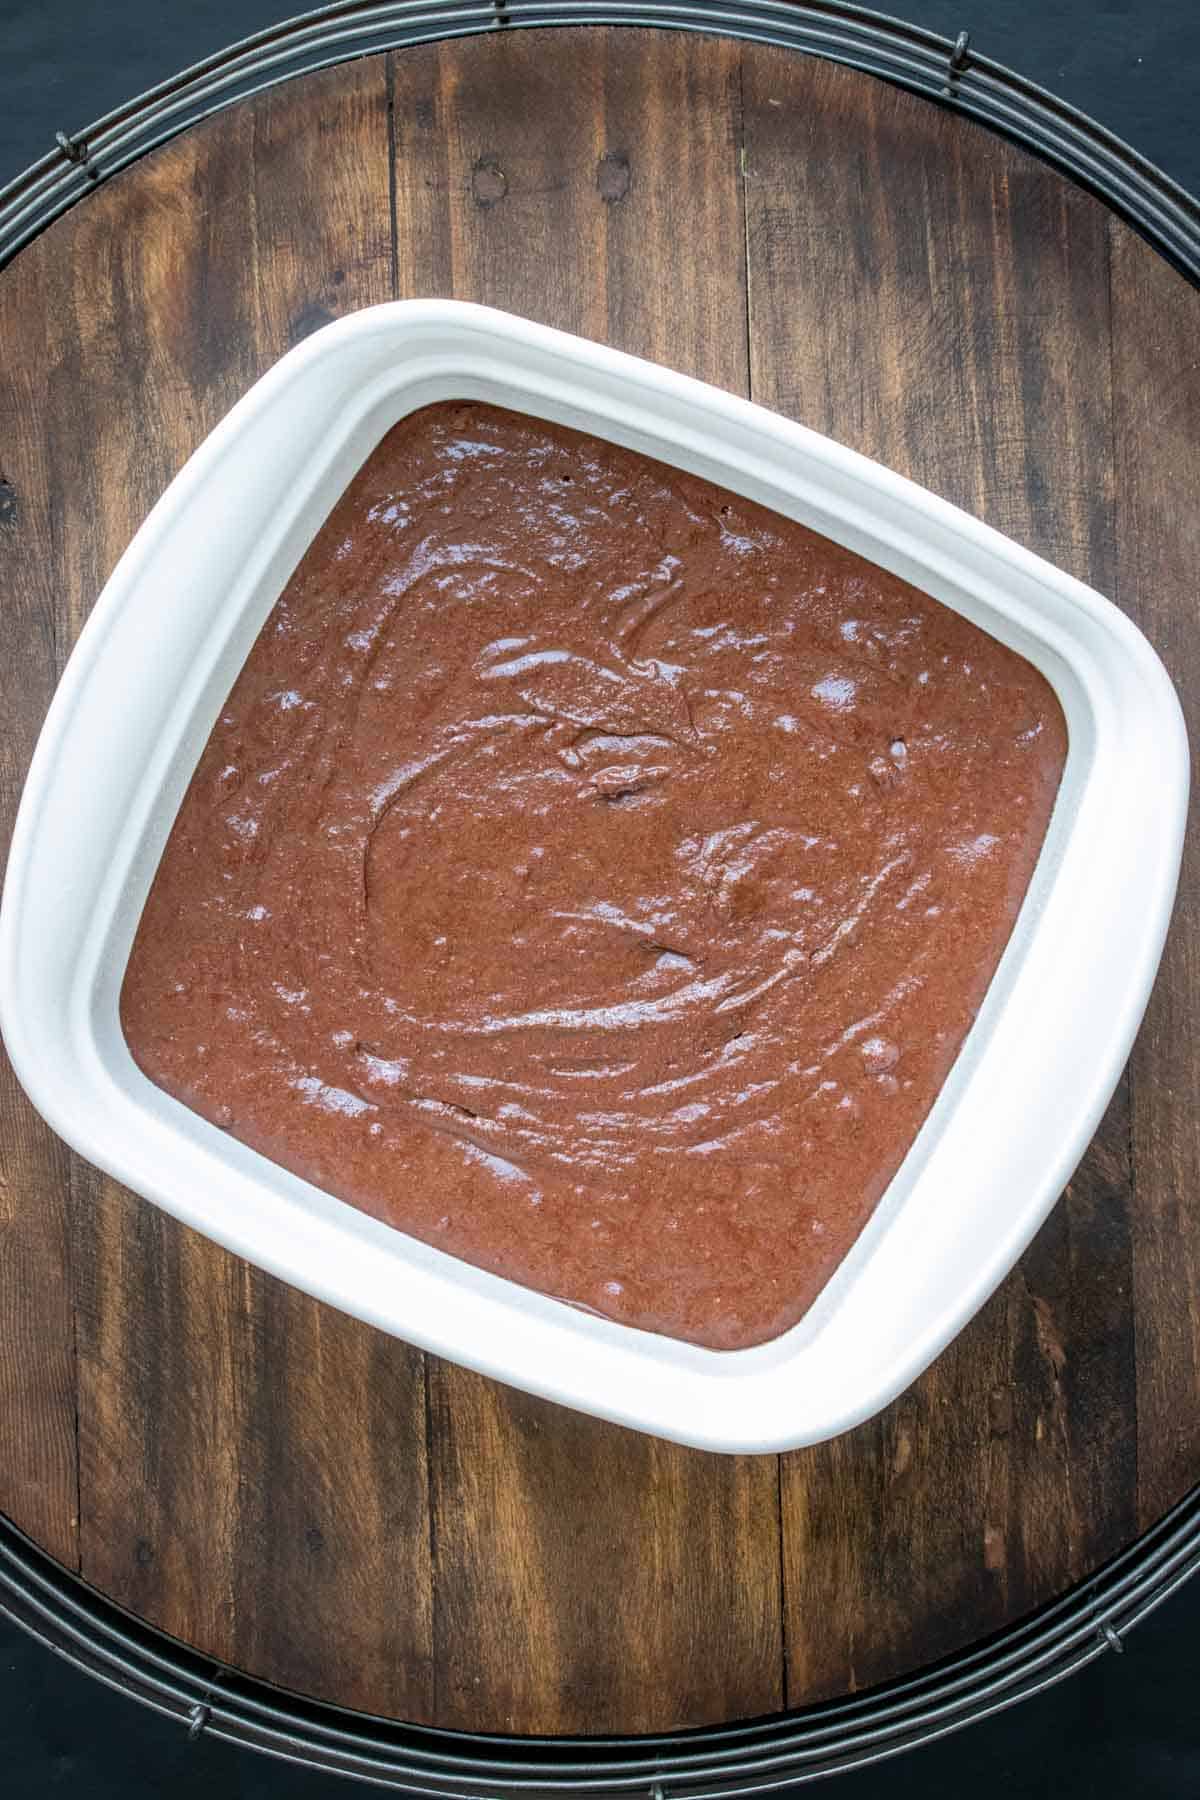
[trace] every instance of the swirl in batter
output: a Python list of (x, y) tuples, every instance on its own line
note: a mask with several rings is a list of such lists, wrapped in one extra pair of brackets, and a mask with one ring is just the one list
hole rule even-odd
[(151, 1079), (211, 1121), (337, 1196), (467, 1261), (623, 1322), (722, 1349), (768, 1340), (799, 1319), (848, 1249), (902, 1160), (962, 1043), (1012, 927), (1044, 834), (1065, 758), (1066, 728), (1053, 690), (1026, 661), (942, 605), (808, 530), (696, 479), (590, 437), (472, 402), (419, 411), (387, 435), (335, 508), (264, 626), (203, 753), (148, 898), (122, 991), (122, 1020), (132, 1054)]

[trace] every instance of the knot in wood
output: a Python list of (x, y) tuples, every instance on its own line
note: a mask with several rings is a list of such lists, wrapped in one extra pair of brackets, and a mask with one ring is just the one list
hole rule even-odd
[(293, 347), (316, 331), (333, 322), (334, 315), (326, 308), (318, 303), (312, 302), (302, 307), (290, 320), (288, 326), (288, 343)]
[(627, 197), (631, 186), (631, 171), (628, 158), (620, 152), (607, 152), (599, 159), (596, 178), (597, 189), (602, 200), (609, 205), (620, 203)]
[(508, 180), (496, 156), (481, 156), (474, 164), (471, 181), (471, 191), (476, 204), (485, 209), (492, 207), (504, 199), (508, 190)]

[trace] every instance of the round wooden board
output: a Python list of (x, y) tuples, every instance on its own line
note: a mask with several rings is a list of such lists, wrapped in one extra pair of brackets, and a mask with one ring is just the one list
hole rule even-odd
[[(908, 1673), (998, 1630), (1088, 1576), (1200, 1480), (1199, 852), (1193, 835), (1171, 945), (1129, 1070), (1067, 1195), (1016, 1272), (955, 1345), (886, 1414), (830, 1445), (780, 1458), (731, 1460), (685, 1451), (530, 1400), (387, 1339), (242, 1264), (73, 1158), (32, 1112), (7, 1071), (0, 1099), (0, 1510), (87, 1582), (205, 1653), (289, 1688), (396, 1718), (484, 1732), (647, 1732), (769, 1714)], [(1200, 296), (1099, 203), (1023, 153), (944, 110), (849, 71), (778, 51), (683, 34), (591, 29), (502, 33), (371, 58), (289, 83), (219, 115), (111, 180), (48, 229), (0, 277), (0, 552), (3, 587), (3, 814), (9, 823), (38, 727), (70, 646), (115, 560), (170, 477), (240, 393), (292, 343), (332, 316), (396, 295), (451, 295), (493, 303), (669, 364), (779, 409), (911, 475), (1116, 598), (1160, 648), (1193, 715), (1200, 693), (1194, 585), (1200, 558)]]

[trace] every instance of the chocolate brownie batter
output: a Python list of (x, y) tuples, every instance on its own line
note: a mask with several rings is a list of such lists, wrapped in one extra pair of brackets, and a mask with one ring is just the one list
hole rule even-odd
[(604, 441), (471, 402), (431, 406), (391, 430), (335, 508), (262, 630), (202, 755), (148, 898), (120, 1002), (129, 1048), (151, 1080), (249, 1145), (382, 1220), (477, 1265), (624, 1322), (720, 1349), (760, 1343), (798, 1320), (847, 1251), (903, 1158), (958, 1052), (1010, 932), (1041, 843), (1065, 759), (1066, 725), (1051, 687), (1026, 661), (942, 605), (799, 525)]

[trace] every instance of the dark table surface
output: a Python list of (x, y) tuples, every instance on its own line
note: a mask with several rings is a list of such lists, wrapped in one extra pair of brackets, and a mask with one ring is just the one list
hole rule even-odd
[[(1200, 1641), (1200, 1580), (1179, 1592), (1130, 1638), (1125, 1656), (1103, 1656), (1080, 1675), (1026, 1704), (880, 1768), (836, 1779), (833, 1791), (852, 1800), (888, 1789), (899, 1800), (955, 1795), (1055, 1796), (1057, 1800), (1136, 1794), (1143, 1800), (1200, 1795), (1200, 1711), (1195, 1700)], [(1040, 0), (974, 0), (898, 0), (898, 12), (950, 37), (969, 28), (973, 44), (1088, 112), (1194, 192), (1200, 192), (1200, 133), (1194, 128), (1200, 85), (1200, 7), (1195, 0)], [(189, 1744), (180, 1729), (76, 1672), (0, 1617), (0, 1742), (5, 1760), (1, 1790), (13, 1800), (75, 1789), (92, 1800), (169, 1793), (181, 1800), (215, 1791), (231, 1800), (282, 1794), (304, 1797), (351, 1792), (340, 1778), (313, 1774), (211, 1741)], [(93, 0), (0, 0), (0, 185), (47, 150), (58, 128), (73, 134), (114, 105), (212, 51), (300, 9), (299, 0), (193, 0), (178, 9), (147, 0), (98, 7)]]

